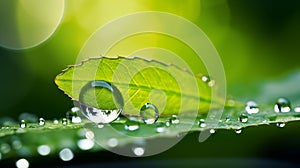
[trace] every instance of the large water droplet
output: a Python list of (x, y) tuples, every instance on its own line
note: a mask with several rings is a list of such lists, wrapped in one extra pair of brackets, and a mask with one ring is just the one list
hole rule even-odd
[(248, 120), (248, 116), (245, 114), (241, 114), (239, 118), (239, 121), (243, 123), (246, 123)]
[(290, 105), (291, 107), (289, 100), (285, 98), (279, 98), (276, 103), (274, 107), (274, 111), (277, 112), (290, 112), (291, 108)]
[(125, 123), (124, 126), (125, 130), (132, 131), (138, 130), (140, 126), (139, 123), (136, 118), (131, 118), (133, 117), (129, 118), (128, 118)]
[(140, 115), (143, 121), (147, 124), (152, 124), (156, 122), (159, 117), (159, 112), (156, 106), (150, 103), (146, 103), (145, 106), (144, 104), (140, 111)]
[(249, 101), (246, 103), (245, 110), (248, 114), (255, 114), (259, 112), (259, 109), (257, 103), (253, 101)]
[(172, 115), (170, 119), (171, 124), (179, 124), (180, 120), (178, 119), (177, 115)]
[(90, 120), (96, 123), (109, 123), (117, 119), (120, 114), (123, 110), (124, 104), (123, 98), (120, 92), (115, 86), (108, 82), (104, 81), (94, 81), (87, 83), (82, 89), (80, 93), (79, 100), (80, 107), (82, 110), (85, 116)]
[(20, 125), (21, 128), (26, 128), (27, 125), (25, 120), (21, 120)]
[(280, 123), (276, 123), (276, 126), (280, 128), (286, 127), (284, 126), (287, 125), (283, 122), (278, 122)]

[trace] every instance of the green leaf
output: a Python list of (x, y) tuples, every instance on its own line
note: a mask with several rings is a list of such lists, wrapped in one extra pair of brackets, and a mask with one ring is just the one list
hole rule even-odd
[(87, 104), (94, 107), (101, 107), (106, 106), (106, 109), (114, 108), (111, 105), (107, 106), (107, 99), (111, 100), (109, 92), (105, 94), (99, 93), (91, 93), (86, 95), (84, 100), (79, 100), (80, 95), (85, 85), (92, 81), (104, 81), (112, 83), (121, 93), (124, 99), (125, 105), (123, 114), (128, 115), (138, 116), (140, 108), (146, 103), (150, 103), (154, 104), (162, 114), (161, 115), (169, 116), (173, 114), (199, 112), (206, 113), (210, 106), (211, 88), (198, 77), (187, 71), (179, 68), (174, 65), (166, 65), (157, 61), (150, 61), (140, 58), (122, 58), (124, 57), (112, 58), (101, 57), (89, 59), (76, 66), (71, 66), (58, 76), (55, 81), (58, 86), (62, 90), (74, 100), (83, 101)]

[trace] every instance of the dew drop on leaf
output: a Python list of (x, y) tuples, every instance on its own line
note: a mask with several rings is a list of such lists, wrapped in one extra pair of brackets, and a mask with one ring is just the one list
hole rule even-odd
[(67, 111), (66, 116), (66, 117), (70, 122), (75, 124), (77, 123), (81, 123), (82, 120), (81, 119), (78, 115), (79, 111), (80, 113), (80, 108), (78, 107), (74, 107), (69, 111)]
[(124, 104), (123, 98), (120, 92), (115, 86), (108, 82), (104, 81), (94, 81), (87, 83), (81, 90), (79, 98), (79, 103), (84, 115), (85, 116), (90, 120), (93, 122), (98, 123), (109, 123), (117, 119), (120, 114), (123, 110)]
[(212, 134), (215, 134), (216, 130), (215, 129), (211, 129), (208, 131)]
[(284, 98), (279, 98), (274, 106), (274, 111), (277, 112), (284, 112), (282, 113), (286, 112), (290, 112), (291, 108), (290, 101), (288, 99)]
[(142, 119), (144, 122), (144, 123), (148, 124), (152, 124), (156, 122), (159, 117), (159, 112), (156, 106), (150, 103), (147, 103), (143, 105), (140, 111), (140, 115)]
[(280, 128), (286, 127), (284, 126), (287, 125), (283, 122), (280, 122), (276, 123), (276, 126)]
[(257, 103), (253, 101), (249, 101), (246, 103), (245, 110), (248, 114), (255, 114), (259, 112), (259, 109)]
[(104, 128), (104, 124), (102, 123), (100, 123), (96, 126), (99, 128)]
[(68, 120), (65, 118), (62, 119), (62, 123), (65, 127), (68, 123)]
[(128, 118), (124, 124), (125, 131), (126, 130), (131, 131), (135, 131), (139, 129), (140, 127), (139, 122), (135, 119), (137, 118), (130, 117), (132, 118)]
[(45, 119), (43, 118), (39, 118), (39, 124), (40, 126), (44, 126), (45, 124)]
[(179, 124), (180, 120), (179, 120), (177, 115), (172, 115), (170, 119), (171, 124)]
[(21, 120), (20, 125), (21, 128), (26, 128), (27, 125), (25, 120)]
[(165, 123), (166, 128), (167, 127), (170, 127), (171, 125), (170, 119), (169, 121), (168, 119)]
[(248, 121), (248, 116), (245, 114), (241, 114), (239, 117), (239, 121), (243, 123), (249, 122)]
[(300, 106), (296, 106), (294, 109), (294, 112), (298, 112), (296, 113), (300, 112)]
[(241, 134), (242, 133), (242, 129), (238, 128), (240, 129), (236, 129), (235, 132), (237, 134)]
[(155, 130), (157, 133), (161, 133), (165, 131), (165, 125), (162, 123), (156, 123), (156, 127)]
[(200, 119), (198, 123), (198, 125), (202, 128), (206, 127), (206, 124), (204, 119)]

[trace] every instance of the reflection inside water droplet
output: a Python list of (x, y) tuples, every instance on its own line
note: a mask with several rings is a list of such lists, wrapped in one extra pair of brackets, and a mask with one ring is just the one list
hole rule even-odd
[(94, 81), (87, 83), (82, 89), (80, 93), (79, 100), (80, 107), (82, 110), (84, 115), (90, 120), (96, 123), (109, 123), (117, 119), (119, 115), (123, 111), (124, 103), (123, 98), (120, 92), (115, 86), (108, 82), (104, 81)]
[(156, 122), (159, 116), (159, 114), (158, 110), (155, 105), (154, 105), (150, 103), (146, 103), (145, 106), (144, 104), (140, 111), (140, 115), (143, 121), (147, 124), (152, 124)]
[(277, 112), (290, 112), (291, 108), (291, 106), (289, 100), (285, 98), (279, 98), (274, 106), (274, 111)]

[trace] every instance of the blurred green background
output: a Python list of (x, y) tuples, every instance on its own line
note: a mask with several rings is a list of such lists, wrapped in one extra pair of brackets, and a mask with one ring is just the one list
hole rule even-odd
[[(71, 100), (58, 89), (54, 83), (54, 77), (66, 67), (75, 63), (77, 56), (85, 43), (95, 31), (106, 23), (121, 16), (137, 12), (150, 10), (168, 12), (184, 17), (197, 25), (204, 31), (215, 46), (223, 62), (228, 86), (228, 95), (232, 97), (238, 96), (247, 100), (247, 95), (243, 94), (251, 91), (251, 87), (256, 82), (277, 79), (299, 69), (300, 53), (300, 1), (294, 0), (283, 1), (279, 0), (167, 0), (129, 0), (125, 1), (109, 0), (83, 0), (49, 1), (38, 4), (37, 0), (20, 1), (0, 0), (0, 58), (1, 62), (0, 73), (1, 77), (0, 90), (1, 96), (0, 117), (8, 116), (17, 119), (20, 114), (25, 112), (33, 113), (48, 119), (63, 117), (73, 104)], [(290, 123), (283, 129), (278, 129), (274, 125), (248, 128), (240, 135), (236, 135), (233, 131), (220, 131), (203, 143), (198, 143), (196, 133), (186, 137), (183, 141), (168, 151), (159, 155), (151, 157), (149, 159), (188, 158), (213, 158), (228, 157), (233, 158), (242, 157), (280, 159), (287, 161), (296, 161), (300, 150), (299, 143), (300, 137), (298, 133), (299, 123)], [(128, 47), (134, 48), (134, 43), (123, 43), (110, 54), (126, 55)], [(172, 44), (165, 42), (159, 38), (155, 38), (156, 45), (172, 48)], [(192, 65), (192, 70), (197, 71), (197, 65), (193, 65), (193, 60), (189, 59), (189, 55), (184, 55), (183, 58)], [(103, 157), (105, 159), (112, 159), (117, 155), (107, 154), (113, 158)], [(89, 160), (84, 154), (80, 160)], [(140, 43), (141, 38), (137, 37), (136, 45)], [(180, 51), (184, 54), (184, 48)]]

